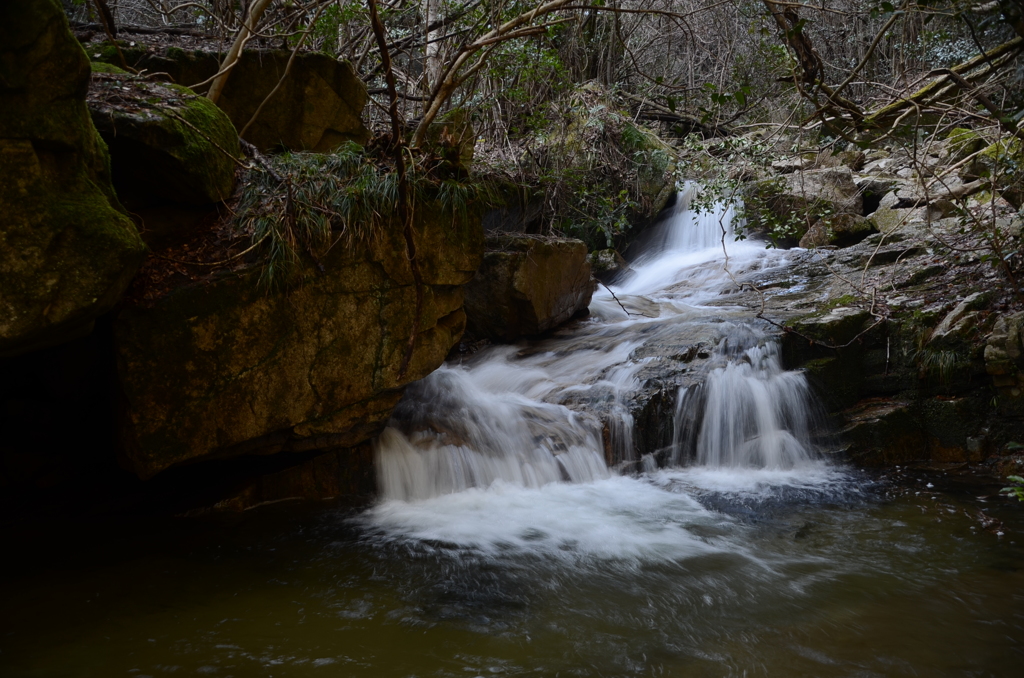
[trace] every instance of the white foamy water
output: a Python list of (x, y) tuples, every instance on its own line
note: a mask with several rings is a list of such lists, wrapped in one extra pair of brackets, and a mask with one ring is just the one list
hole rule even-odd
[(810, 395), (803, 373), (783, 371), (778, 346), (774, 343), (749, 347), (724, 366), (710, 372), (704, 386), (706, 396), (703, 421), (697, 442), (696, 459), (698, 465), (713, 468), (743, 468), (788, 469), (807, 464), (813, 456), (808, 446), (811, 426)]
[(770, 499), (778, 495), (781, 488), (825, 495), (857, 493), (855, 488), (849, 488), (850, 478), (845, 472), (822, 460), (809, 460), (796, 467), (783, 469), (777, 468), (692, 466), (681, 468), (665, 468), (649, 474), (650, 481), (657, 486), (698, 493), (707, 492), (725, 494), (747, 498)]
[(491, 555), (526, 553), (541, 553), (549, 557), (574, 560), (582, 556), (609, 559), (674, 561), (737, 549), (723, 536), (729, 520), (706, 509), (686, 494), (668, 492), (640, 478), (616, 476), (585, 484), (554, 483), (532, 489), (499, 481), (485, 489), (477, 488), (416, 502), (393, 500), (382, 502), (365, 514), (365, 518), (388, 535), (438, 543)]
[[(731, 206), (700, 214), (689, 207), (699, 188), (688, 184), (669, 218), (654, 231), (646, 252), (610, 291), (599, 287), (591, 306), (592, 319), (538, 343), (491, 347), (462, 365), (448, 365), (409, 388), (388, 429), (378, 439), (376, 456), (381, 502), (364, 517), (392, 538), (435, 541), (489, 553), (524, 551), (579, 557), (678, 560), (723, 550), (738, 554), (742, 545), (715, 532), (728, 529), (724, 518), (702, 507), (695, 498), (710, 493), (768, 497), (780, 490), (806, 492), (842, 484), (842, 475), (814, 459), (809, 395), (803, 374), (783, 370), (777, 345), (749, 323), (750, 310), (714, 302), (739, 287), (739, 278), (786, 264), (787, 255), (757, 243), (734, 242)], [(679, 469), (657, 470), (652, 455), (640, 460), (634, 446), (635, 424), (627, 406), (630, 393), (639, 390), (644, 345), (700, 335), (713, 343), (709, 370), (701, 384), (679, 392), (674, 423), (676, 434), (669, 461)], [(645, 477), (621, 477), (607, 466), (610, 459), (640, 461)]]

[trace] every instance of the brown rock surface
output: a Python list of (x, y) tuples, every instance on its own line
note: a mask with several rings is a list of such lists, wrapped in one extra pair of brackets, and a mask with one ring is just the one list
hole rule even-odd
[(518, 235), (488, 236), (484, 258), (479, 271), (466, 290), (466, 309), (469, 333), (475, 337), (511, 341), (520, 337), (538, 335), (561, 324), (589, 305), (594, 287), (585, 243), (577, 240), (549, 237)]
[(90, 75), (89, 61), (70, 31), (61, 7), (51, 0), (29, 0), (0, 4), (0, 356), (17, 354), (58, 343), (89, 333), (96, 318), (110, 309), (120, 298), (145, 254), (145, 246), (115, 197), (111, 183), (107, 150), (92, 124), (85, 101)]
[(377, 239), (335, 246), (323, 260), (324, 272), (310, 271), (301, 287), (270, 293), (256, 285), (257, 270), (175, 290), (151, 306), (125, 309), (114, 325), (118, 367), (125, 398), (122, 433), (126, 459), (138, 475), (145, 478), (171, 466), (192, 460), (355, 446), (377, 433), (402, 394), (402, 386), (436, 370), (465, 327), (462, 286), (472, 278), (483, 252), (480, 219), (454, 219), (437, 204), (418, 210), (415, 231), (424, 286), (420, 327), (406, 372), (400, 372), (417, 312), (417, 294), (400, 226), (392, 223)]

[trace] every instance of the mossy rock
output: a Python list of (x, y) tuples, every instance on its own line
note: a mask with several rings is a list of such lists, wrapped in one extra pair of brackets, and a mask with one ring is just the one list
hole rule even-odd
[(630, 269), (629, 265), (621, 254), (613, 248), (608, 248), (603, 250), (592, 252), (588, 255), (588, 260), (595, 278), (603, 283), (608, 284)]
[(984, 148), (986, 143), (983, 137), (973, 130), (966, 128), (955, 128), (946, 135), (946, 147), (949, 153), (950, 161), (955, 162), (962, 160), (968, 156)]
[(1016, 138), (1005, 138), (984, 149), (970, 165), (967, 176), (975, 176), (983, 178), (992, 179), (999, 194), (1016, 208), (1024, 207), (1024, 143)]
[(151, 82), (110, 67), (98, 66), (94, 76), (89, 98), (89, 109), (94, 123), (110, 149), (114, 182), (119, 194), (133, 209), (164, 203), (195, 205), (217, 203), (230, 197), (234, 189), (236, 164), (240, 151), (237, 133), (227, 115), (207, 99), (182, 86)]
[(854, 182), (851, 170), (845, 166), (803, 171), (751, 183), (742, 190), (749, 233), (768, 235), (781, 246), (795, 246), (816, 222), (844, 215), (863, 215), (863, 195)]
[(816, 221), (801, 239), (799, 245), (804, 248), (811, 248), (828, 246), (847, 247), (857, 244), (873, 233), (878, 232), (874, 224), (866, 218), (859, 215), (841, 214)]
[(643, 197), (642, 202), (651, 205), (652, 210), (646, 217), (652, 217), (667, 204), (671, 195), (677, 190), (675, 177), (679, 159), (677, 150), (652, 131), (644, 127), (630, 123), (625, 123), (623, 133), (623, 145), (625, 149), (641, 156), (637, 161), (638, 173), (637, 179), (640, 193)]
[(52, 0), (28, 0), (0, 5), (0, 212), (5, 216), (0, 223), (0, 356), (13, 355), (75, 338), (90, 331), (94, 320), (117, 303), (145, 254), (146, 247), (112, 191), (107, 148), (93, 126), (85, 101), (90, 72), (88, 59), (70, 31), (62, 8)]
[(90, 64), (91, 72), (115, 75), (131, 76), (131, 73), (113, 64), (100, 61), (92, 61)]
[(838, 306), (810, 315), (795, 319), (791, 324), (796, 332), (815, 341), (837, 346), (842, 346), (853, 340), (868, 326), (871, 316), (866, 310), (860, 308), (848, 306)]
[[(370, 136), (360, 117), (367, 100), (366, 87), (349, 62), (336, 60), (326, 54), (307, 52), (297, 54), (287, 78), (282, 79), (291, 56), (289, 50), (245, 50), (233, 69), (217, 105), (226, 113), (237, 130), (245, 128), (259, 107), (280, 82), (281, 86), (266, 103), (255, 122), (246, 131), (243, 138), (265, 152), (280, 150), (330, 152), (351, 141), (364, 145)], [(177, 83), (187, 86), (196, 85), (195, 91), (204, 95), (210, 85), (199, 85), (218, 73), (224, 54), (219, 52), (188, 51), (173, 47), (159, 52), (137, 48), (123, 51), (126, 59), (134, 68), (166, 73)], [(117, 57), (100, 49), (98, 61), (114, 62)]]

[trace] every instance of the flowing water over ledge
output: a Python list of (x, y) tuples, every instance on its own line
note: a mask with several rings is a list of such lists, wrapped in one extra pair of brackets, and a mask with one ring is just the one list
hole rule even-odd
[[(1006, 501), (937, 491), (922, 476), (908, 493), (827, 461), (816, 443), (813, 399), (801, 374), (783, 370), (773, 341), (727, 296), (749, 274), (785, 267), (787, 255), (752, 244), (730, 244), (728, 271), (720, 245), (729, 228), (729, 213), (699, 215), (680, 209), (632, 277), (613, 289), (630, 316), (607, 291), (595, 296), (593, 320), (530, 346), (496, 348), (438, 372), (411, 389), (377, 448), (382, 501), (362, 513), (282, 505), (262, 507), (230, 522), (171, 520), (83, 525), (11, 538), (0, 590), (0, 676), (1012, 676), (1024, 663), (1024, 514)], [(680, 347), (672, 442), (658, 455), (635, 448), (631, 399), (644, 384), (654, 345)], [(1002, 519), (1001, 536), (978, 529), (979, 508)], [(644, 473), (626, 476), (607, 464), (608, 460)]]

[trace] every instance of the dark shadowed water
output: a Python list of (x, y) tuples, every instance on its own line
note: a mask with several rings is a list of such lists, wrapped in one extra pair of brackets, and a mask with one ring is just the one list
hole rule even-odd
[[(615, 477), (582, 485), (554, 484), (539, 488), (495, 487), (410, 503), (387, 502), (364, 514), (284, 504), (262, 507), (233, 520), (185, 519), (73, 524), (7, 540), (0, 594), (0, 674), (4, 676), (680, 676), (1018, 676), (1024, 659), (1024, 514), (1006, 501), (935, 493), (920, 480), (921, 493), (895, 493), (858, 475), (822, 469), (797, 476), (675, 471), (638, 478)], [(1002, 537), (979, 528), (978, 509), (1003, 520)]]

